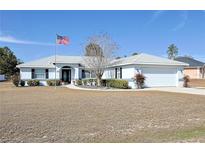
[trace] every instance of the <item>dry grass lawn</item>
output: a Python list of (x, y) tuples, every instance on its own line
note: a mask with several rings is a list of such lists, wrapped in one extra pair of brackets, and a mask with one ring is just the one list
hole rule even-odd
[(31, 87), (17, 88), (8, 83), (0, 83), (0, 142), (205, 142), (205, 96), (160, 92), (110, 92), (70, 90), (70, 89), (59, 87), (56, 90), (52, 87)]

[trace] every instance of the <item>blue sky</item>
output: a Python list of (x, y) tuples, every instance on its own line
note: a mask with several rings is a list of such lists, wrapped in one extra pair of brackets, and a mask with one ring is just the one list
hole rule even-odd
[(144, 52), (150, 54), (166, 57), (167, 46), (173, 43), (179, 48), (179, 55), (190, 55), (197, 59), (205, 61), (205, 11), (0, 11), (0, 46), (8, 46), (17, 56), (19, 58), (25, 62), (36, 59), (48, 56), (55, 54), (54, 53), (56, 34), (65, 35), (69, 37), (71, 41), (68, 46), (61, 45), (57, 47), (57, 54), (62, 55), (83, 55), (83, 45), (89, 36), (105, 32), (111, 35), (114, 41), (119, 45), (119, 49), (116, 53), (117, 56), (131, 55), (134, 52)]

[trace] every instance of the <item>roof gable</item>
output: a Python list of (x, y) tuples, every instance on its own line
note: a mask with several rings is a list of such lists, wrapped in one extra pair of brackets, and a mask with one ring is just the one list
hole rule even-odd
[(179, 61), (172, 60), (165, 58), (160, 57), (147, 54), (143, 53), (140, 54), (128, 57), (117, 59), (112, 62), (113, 67), (114, 66), (118, 65), (122, 65), (139, 64), (144, 64), (161, 65), (177, 65), (188, 66), (188, 64), (181, 62), (177, 62)]

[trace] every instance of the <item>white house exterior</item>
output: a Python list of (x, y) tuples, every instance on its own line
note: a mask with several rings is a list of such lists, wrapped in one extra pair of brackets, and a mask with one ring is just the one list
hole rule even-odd
[[(145, 83), (146, 87), (173, 86), (175, 87), (180, 85), (180, 81), (182, 81), (183, 75), (183, 68), (189, 64), (151, 55), (145, 54), (140, 54), (138, 55), (132, 56), (115, 60), (113, 60), (109, 66), (105, 71), (103, 75), (103, 79), (109, 79), (113, 78), (122, 79), (128, 80), (129, 84), (132, 88), (135, 88), (135, 85), (132, 79), (136, 73), (143, 73), (146, 78)], [(34, 61), (18, 65), (17, 67), (20, 68), (20, 72), (21, 80), (26, 80), (36, 79), (40, 80), (41, 85), (46, 85), (46, 80), (55, 79), (55, 74), (57, 79), (58, 79), (71, 84), (73, 83), (72, 81), (79, 79), (94, 77), (93, 74), (87, 71), (86, 68), (83, 57), (79, 56), (56, 56), (56, 69), (55, 66), (55, 56), (49, 57)]]

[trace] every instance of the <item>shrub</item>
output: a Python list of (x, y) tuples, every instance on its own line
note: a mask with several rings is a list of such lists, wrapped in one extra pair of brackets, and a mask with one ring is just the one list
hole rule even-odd
[(76, 82), (73, 80), (73, 82), (72, 80), (73, 84), (74, 86)]
[(84, 86), (87, 86), (88, 80), (87, 79), (83, 79), (82, 81)]
[(106, 86), (109, 87), (117, 88), (124, 89), (128, 89), (129, 88), (128, 83), (128, 81), (127, 80), (113, 79), (107, 79), (106, 82)]
[(53, 80), (48, 80), (46, 81), (48, 86), (55, 86), (55, 82), (56, 82), (56, 86), (60, 86), (61, 84), (61, 80), (55, 80), (57, 81)]
[(97, 79), (93, 79), (94, 86), (98, 85), (97, 84)]
[(91, 85), (89, 86), (93, 86), (93, 79), (89, 78), (91, 79), (88, 79), (88, 83)]
[(183, 85), (184, 87), (188, 87), (188, 82), (190, 82), (190, 77), (187, 75), (183, 77), (184, 82)]
[(40, 85), (40, 81), (38, 80), (28, 80), (27, 82), (28, 86), (39, 86)]
[(143, 74), (139, 73), (135, 75), (134, 78), (133, 78), (136, 83), (138, 89), (142, 89), (144, 85), (145, 79), (146, 78)]
[(20, 78), (19, 74), (15, 74), (10, 78), (12, 79), (12, 83), (17, 87), (19, 86)]
[(82, 85), (82, 80), (76, 80), (76, 84), (78, 85)]
[(104, 86), (105, 88), (106, 84), (106, 79), (102, 79), (101, 82), (101, 86)]
[(25, 85), (25, 81), (21, 80), (20, 83), (20, 84), (23, 88)]

